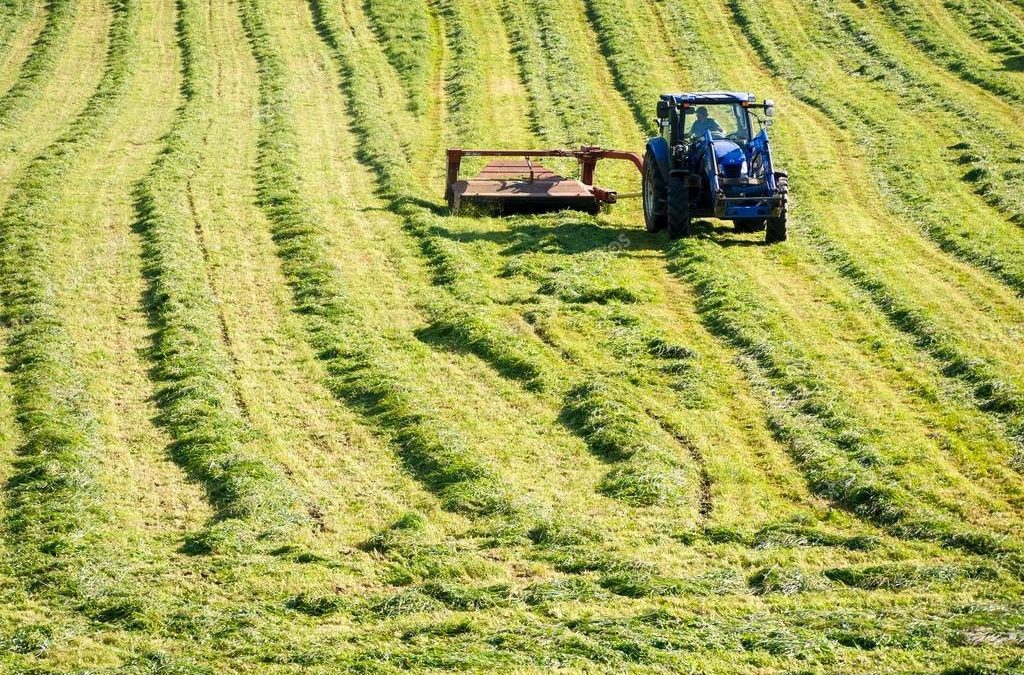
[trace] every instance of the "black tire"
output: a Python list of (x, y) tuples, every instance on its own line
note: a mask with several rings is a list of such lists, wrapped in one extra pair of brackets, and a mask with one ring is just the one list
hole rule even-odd
[(671, 239), (692, 235), (692, 228), (690, 212), (689, 191), (686, 185), (685, 176), (677, 174), (671, 176), (669, 181), (668, 196), (668, 234)]
[(785, 241), (787, 237), (788, 197), (788, 177), (784, 174), (776, 176), (777, 185), (782, 198), (782, 202), (779, 216), (767, 219), (765, 242), (771, 244)]
[(664, 179), (658, 166), (654, 155), (649, 149), (644, 157), (642, 185), (642, 195), (645, 225), (648, 232), (655, 233), (665, 228), (667, 221), (667, 191)]
[(766, 219), (748, 218), (743, 219), (736, 219), (734, 222), (734, 228), (736, 232), (743, 233), (758, 232), (764, 230), (766, 226)]

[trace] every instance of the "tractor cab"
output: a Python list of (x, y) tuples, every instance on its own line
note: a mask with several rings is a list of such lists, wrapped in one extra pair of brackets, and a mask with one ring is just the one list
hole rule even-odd
[(706, 92), (662, 95), (657, 108), (660, 135), (648, 141), (644, 165), (644, 214), (648, 230), (655, 231), (667, 226), (671, 236), (689, 235), (691, 218), (708, 216), (733, 221), (737, 231), (746, 232), (767, 229), (766, 241), (784, 240), (789, 178), (773, 167), (767, 132), (775, 106), (770, 100), (758, 103), (753, 95), (743, 92)]

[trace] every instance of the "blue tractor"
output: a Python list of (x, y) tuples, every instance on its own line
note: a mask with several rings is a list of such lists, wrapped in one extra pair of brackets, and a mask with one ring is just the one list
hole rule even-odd
[[(691, 235), (692, 218), (709, 217), (733, 221), (736, 230), (742, 232), (764, 231), (767, 243), (784, 241), (787, 236), (788, 183), (787, 173), (774, 169), (767, 132), (774, 113), (774, 104), (770, 99), (758, 104), (753, 95), (742, 91), (662, 94), (656, 108), (661, 134), (648, 140), (643, 166), (643, 203), (646, 228), (653, 233), (667, 228), (671, 238)], [(754, 133), (754, 121), (759, 127)]]

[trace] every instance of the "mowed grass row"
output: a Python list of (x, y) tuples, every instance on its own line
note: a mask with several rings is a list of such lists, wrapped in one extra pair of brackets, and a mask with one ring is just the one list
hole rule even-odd
[[(895, 325), (913, 335), (917, 342), (943, 364), (947, 373), (965, 381), (973, 388), (980, 407), (1003, 418), (1009, 427), (1009, 434), (1018, 444), (1021, 433), (1022, 398), (1021, 381), (1012, 360), (985, 357), (978, 353), (978, 347), (985, 347), (956, 329), (961, 325), (959, 317), (943, 316), (940, 307), (928, 307), (909, 302), (903, 290), (889, 286), (865, 266), (856, 264), (855, 257), (839, 249), (822, 227), (816, 227), (815, 238), (824, 245), (826, 257), (832, 259), (838, 269), (871, 294), (879, 307), (888, 314)], [(897, 213), (912, 222), (920, 222), (920, 216), (908, 215), (911, 209), (920, 209), (919, 205), (914, 207), (896, 206)], [(935, 217), (951, 223), (957, 217), (952, 211), (948, 217), (935, 212)], [(966, 231), (976, 229), (977, 225), (972, 224), (962, 228)], [(1018, 309), (1011, 308), (1011, 315), (1020, 313)], [(830, 105), (828, 110), (839, 110)], [(892, 195), (887, 190), (882, 195)]]
[[(948, 21), (944, 11), (927, 11), (927, 21), (917, 21), (918, 15), (911, 6), (900, 5), (901, 9), (913, 15), (907, 22), (894, 22), (891, 16), (840, 5), (847, 29), (857, 35), (870, 35), (879, 54), (891, 59), (916, 77), (909, 79), (915, 87), (923, 88), (922, 96), (925, 101), (938, 97), (957, 114), (950, 118), (950, 124), (962, 137), (950, 145), (947, 160), (964, 170), (960, 177), (973, 188), (974, 192), (1011, 222), (1019, 226), (1024, 225), (1024, 202), (1019, 195), (1024, 175), (1024, 137), (1017, 131), (1024, 122), (1020, 107), (1024, 91), (1024, 80), (1005, 64), (1000, 64), (986, 71), (975, 65), (986, 61), (987, 53), (977, 53), (977, 42), (969, 37), (961, 37), (956, 26)], [(945, 26), (948, 37), (940, 48), (935, 31), (935, 26)], [(949, 111), (944, 107), (938, 111), (948, 115)], [(999, 148), (999, 152), (988, 151), (993, 147)], [(1011, 88), (1016, 90), (1016, 95), (1008, 93)]]
[[(1019, 302), (1011, 296), (999, 293), (983, 280), (959, 270), (952, 276), (949, 271), (955, 264), (916, 242), (913, 237), (901, 236), (895, 239), (880, 232), (864, 233), (853, 228), (829, 226), (829, 214), (811, 197), (831, 189), (824, 186), (816, 189), (809, 187), (806, 205), (797, 216), (819, 249), (819, 253), (837, 270), (867, 292), (895, 326), (911, 335), (919, 345), (941, 363), (946, 374), (963, 380), (972, 388), (980, 409), (993, 413), (1008, 426), (1007, 435), (1019, 448), (1012, 462), (1015, 466), (1019, 458), (1020, 417), (1019, 376), (1012, 340), (999, 341), (960, 330), (966, 312), (978, 323), (978, 331), (1006, 332), (1020, 316)], [(936, 259), (926, 268), (918, 267), (914, 278), (901, 271), (902, 263), (874, 252), (884, 241), (906, 249), (907, 253)], [(941, 285), (950, 286), (945, 292), (964, 297), (966, 301), (939, 302), (927, 292), (942, 293)], [(920, 274), (933, 267), (939, 279), (922, 285)], [(848, 169), (852, 182), (865, 182), (855, 174), (864, 166), (859, 161)], [(813, 171), (801, 174), (801, 183), (818, 181)], [(885, 225), (876, 222), (894, 235), (892, 220)], [(992, 314), (993, 305), (1000, 308), (999, 314)], [(1004, 342), (1007, 348), (1001, 351), (998, 346)]]
[[(380, 542), (372, 541), (367, 544), (373, 550), (388, 555), (397, 567), (395, 581), (404, 583), (425, 578), (459, 578), (467, 575), (465, 557), (453, 556), (450, 550), (430, 544), (422, 539), (422, 526), (413, 527), (402, 525), (410, 518), (404, 518), (392, 529), (399, 534), (389, 534)], [(523, 514), (530, 518), (525, 538), (544, 547), (565, 545), (571, 547), (566, 551), (553, 550), (551, 554), (561, 559), (568, 555), (573, 557), (572, 571), (618, 571), (620, 579), (623, 574), (635, 579), (633, 587), (652, 576), (644, 565), (635, 569), (613, 558), (586, 556), (586, 551), (577, 552), (572, 548), (580, 539), (569, 529), (567, 533), (562, 526), (541, 517), (539, 529), (528, 511)], [(438, 596), (438, 591), (431, 586), (400, 593), (393, 602), (401, 604), (393, 608), (390, 603), (381, 609), (387, 614), (422, 611), (436, 605), (435, 600), (456, 609), (470, 601)], [(407, 430), (397, 438), (405, 449), (417, 447), (411, 445), (423, 428), (415, 419), (397, 417), (404, 414), (402, 408), (395, 408), (395, 396), (386, 403), (385, 414), (395, 415), (396, 424), (405, 424)], [(350, 387), (361, 387), (370, 402), (381, 396), (374, 388), (377, 383), (365, 379), (366, 371), (362, 370), (355, 373), (363, 377), (362, 381), (344, 385)], [(513, 529), (490, 535), (492, 539), (497, 536), (499, 541), (509, 536), (513, 542), (523, 537), (523, 530), (515, 531), (516, 522), (512, 522)], [(471, 510), (464, 507), (449, 501), (449, 505), (474, 515), (474, 511), (487, 515), (492, 510), (487, 504), (481, 504)], [(462, 455), (452, 455), (449, 461), (450, 465), (444, 470), (459, 471), (466, 466)], [(311, 610), (320, 603), (310, 601), (309, 605)], [(417, 516), (411, 516), (412, 522), (421, 522)], [(479, 602), (489, 602), (485, 593)], [(631, 594), (650, 591), (632, 590)], [(442, 491), (442, 498), (452, 495)], [(517, 511), (523, 511), (522, 506), (517, 506)], [(581, 553), (585, 556), (580, 563)], [(431, 562), (431, 555), (437, 559)], [(339, 349), (337, 343), (332, 348)]]
[[(712, 329), (762, 364), (772, 376), (789, 382), (784, 386), (788, 396), (796, 396), (796, 407), (822, 423), (826, 436), (832, 432), (833, 450), (814, 456), (806, 442), (804, 451), (796, 451), (793, 456), (810, 473), (816, 489), (877, 523), (884, 524), (891, 516), (887, 511), (899, 502), (916, 502), (910, 513), (902, 513), (897, 519), (908, 518), (915, 511), (924, 515), (932, 510), (905, 492), (899, 496), (870, 495), (874, 488), (887, 487), (892, 479), (879, 465), (880, 455), (869, 460), (860, 455), (870, 445), (867, 420), (856, 421), (857, 412), (832, 402), (841, 399), (827, 381), (816, 374), (809, 356), (793, 353), (787, 329), (781, 325), (765, 334), (759, 332), (771, 323), (771, 317), (761, 310), (765, 299), (750, 295), (744, 301), (744, 284), (741, 278), (731, 278), (723, 271), (729, 267), (711, 245), (699, 250), (687, 241), (679, 251), (678, 261), (684, 274), (699, 290), (702, 311)], [(633, 43), (628, 36), (605, 35), (608, 48), (627, 52)], [(935, 524), (937, 536), (949, 542), (959, 538), (942, 533), (957, 526), (952, 520), (940, 517)], [(643, 88), (639, 85), (626, 89), (627, 96), (642, 96)], [(982, 536), (996, 552), (1000, 549), (997, 538)], [(841, 463), (828, 468), (826, 459)], [(745, 329), (741, 324), (744, 320), (753, 320)], [(869, 512), (863, 508), (869, 504), (877, 511)], [(793, 442), (790, 434), (784, 434), (783, 439)], [(604, 25), (599, 20), (595, 23), (600, 31)], [(816, 403), (812, 400), (819, 395), (823, 397)], [(915, 526), (909, 530), (923, 530)]]
[[(5, 200), (26, 166), (51, 143), (55, 140), (80, 111), (100, 80), (106, 46), (103, 40), (97, 37), (105, 34), (110, 17), (105, 4), (86, 0), (82, 14), (76, 16), (65, 38), (53, 71), (41, 84), (38, 95), (20, 109), (17, 124), (0, 125), (0, 199)], [(0, 90), (5, 92), (18, 81), (22, 66), (32, 53), (35, 39), (45, 26), (47, 16), (42, 5), (37, 5), (32, 22), (34, 30), (28, 34), (23, 30), (17, 37), (20, 60), (11, 53), (5, 64), (0, 58), (0, 67), (7, 68)], [(69, 64), (88, 62), (94, 67), (73, 68)]]
[[(326, 256), (324, 241), (301, 194), (297, 165), (292, 151), (294, 131), (287, 100), (283, 97), (287, 75), (258, 3), (250, 2), (241, 5), (243, 20), (259, 66), (263, 120), (257, 178), (260, 201), (272, 225), (287, 280), (291, 284), (297, 311), (306, 317), (311, 344), (328, 368), (331, 388), (345, 401), (367, 413), (392, 439), (409, 470), (430, 489), (436, 491), (446, 507), (459, 512), (482, 516), (514, 512), (512, 498), (491, 466), (474, 452), (460, 434), (430, 410), (429, 406), (388, 367), (386, 345), (366, 328), (362, 318), (354, 313), (342, 278)], [(378, 106), (377, 96), (368, 96), (365, 105)], [(316, 16), (323, 32), (323, 16), (317, 9)]]
[[(678, 472), (685, 464), (691, 489), (701, 484), (700, 509), (705, 517), (712, 514), (712, 494), (723, 496), (722, 518), (734, 517), (735, 500), (748, 491), (750, 476), (741, 477), (727, 469), (723, 443), (732, 452), (742, 452), (746, 438), (728, 410), (736, 391), (718, 392), (707, 400), (710, 372), (720, 375), (714, 361), (686, 347), (686, 355), (677, 355), (656, 322), (641, 329), (614, 309), (620, 303), (639, 303), (640, 308), (653, 307), (652, 285), (625, 268), (641, 264), (628, 251), (643, 234), (611, 229), (605, 240), (603, 230), (583, 225), (584, 217), (569, 219), (539, 219), (507, 237), (518, 252), (506, 262), (504, 275), (538, 282), (533, 291), (566, 302), (564, 319), (560, 308), (533, 327), (547, 343), (552, 339), (545, 324), (565, 324), (580, 307), (574, 303), (611, 303), (609, 313), (586, 338), (606, 343), (598, 351), (620, 351), (629, 355), (646, 354), (647, 361), (637, 365), (634, 358), (616, 358), (617, 365), (603, 376), (584, 351), (599, 349), (594, 343), (580, 351), (564, 337), (555, 345), (584, 382), (598, 380), (605, 383), (594, 388), (585, 384), (568, 388), (566, 415), (572, 427), (585, 438), (599, 457), (623, 459), (639, 447), (649, 449), (613, 469), (603, 487), (637, 502), (657, 503), (679, 492)], [(626, 128), (633, 123), (629, 108), (597, 105), (608, 94), (574, 75), (587, 67), (580, 60), (586, 52), (564, 37), (579, 33), (537, 16), (538, 9), (530, 3), (503, 2), (503, 17), (520, 47), (516, 52), (520, 73), (530, 94), (535, 123), (552, 144), (564, 139), (563, 125), (575, 125), (574, 118), (588, 117), (604, 130), (603, 142), (629, 147), (631, 140), (615, 140), (614, 133), (625, 124), (610, 117), (625, 113)], [(545, 123), (544, 107), (551, 98), (551, 91), (568, 84), (570, 78), (576, 91), (565, 122), (556, 117)], [(644, 406), (670, 408), (674, 405), (686, 410), (675, 415), (675, 429), (668, 433)], [(639, 342), (609, 344), (599, 336), (606, 331), (615, 334), (645, 333)], [(559, 36), (544, 49), (542, 30)], [(527, 317), (550, 315), (549, 310), (538, 312), (526, 306)], [(539, 236), (552, 226), (559, 235)], [(647, 463), (644, 459), (652, 450), (657, 461)], [(616, 443), (623, 453), (607, 452)], [(666, 385), (662, 372), (674, 373)], [(641, 375), (637, 370), (653, 369), (656, 373)], [(664, 280), (663, 269), (651, 271)], [(714, 458), (709, 469), (703, 456)], [(558, 8), (548, 3), (546, 11), (553, 12)], [(592, 140), (580, 135), (578, 143)], [(536, 239), (524, 233), (537, 231)], [(691, 456), (681, 462), (680, 453)]]
[[(696, 503), (696, 470), (675, 441), (665, 433), (636, 405), (621, 405), (636, 398), (636, 393), (608, 381), (600, 391), (584, 386), (573, 386), (566, 365), (539, 341), (505, 327), (499, 313), (484, 308), (494, 301), (486, 290), (489, 283), (454, 240), (450, 222), (426, 213), (406, 219), (407, 228), (416, 238), (435, 272), (435, 282), (455, 296), (455, 302), (440, 302), (431, 307), (432, 332), (455, 347), (471, 351), (492, 365), (499, 373), (523, 383), (531, 390), (552, 392), (555, 405), (564, 405), (569, 427), (588, 443), (598, 457), (615, 465), (600, 485), (601, 492), (635, 505)], [(449, 118), (455, 121), (455, 127), (469, 132), (457, 134), (457, 145), (471, 146), (474, 130), (469, 120), (480, 116), (480, 106), (467, 106), (462, 97), (455, 96), (448, 98)], [(504, 3), (503, 8), (515, 36), (531, 35), (537, 28), (539, 5), (525, 7)], [(459, 64), (473, 64), (476, 60), (472, 54), (460, 53), (459, 14), (446, 13), (454, 50)], [(551, 92), (548, 79), (527, 80), (535, 110)], [(523, 72), (528, 72), (537, 59), (550, 59), (552, 53), (545, 49), (535, 54), (521, 51)], [(553, 50), (561, 58), (572, 59), (568, 42), (552, 30)], [(480, 78), (465, 65), (453, 69), (452, 80), (468, 84)], [(559, 70), (546, 63), (543, 68), (564, 84), (572, 69)], [(567, 109), (594, 114), (587, 106), (568, 105)], [(601, 269), (587, 269), (588, 280), (601, 276)], [(548, 129), (545, 123), (535, 114), (534, 127)], [(549, 281), (570, 278), (571, 270), (562, 275), (556, 274)], [(608, 446), (617, 443), (622, 452), (608, 452)], [(588, 372), (579, 378), (585, 381), (598, 376)], [(564, 128), (573, 128), (571, 123), (554, 122)], [(546, 292), (559, 293), (554, 285)], [(584, 297), (574, 295), (572, 299), (586, 301)], [(590, 293), (587, 288), (572, 292)], [(473, 304), (485, 306), (466, 309)]]
[(34, 5), (33, 0), (3, 0), (0, 4), (0, 62), (6, 57), (17, 33), (28, 20), (32, 13)]
[(159, 420), (173, 438), (171, 454), (193, 479), (202, 483), (217, 510), (217, 523), (192, 538), (191, 547), (204, 550), (246, 549), (261, 541), (274, 545), (296, 527), (310, 524), (298, 494), (279, 468), (259, 453), (259, 438), (237, 400), (237, 383), (223, 339), (225, 330), (209, 280), (203, 230), (193, 200), (191, 177), (202, 168), (204, 135), (216, 108), (214, 60), (207, 45), (196, 36), (197, 3), (181, 0), (178, 25), (183, 74), (183, 100), (171, 129), (164, 139), (164, 149), (146, 178), (137, 187), (138, 228), (144, 238), (143, 253), (149, 284), (147, 302), (155, 328), (152, 356), (156, 362), (157, 400), (161, 408)]
[(393, 0), (372, 0), (366, 3), (367, 16), (395, 71), (402, 79), (405, 90), (408, 94), (409, 108), (413, 113), (423, 114), (426, 110), (430, 93), (433, 54), (439, 47), (435, 42), (435, 36), (430, 25), (432, 8), (426, 0), (414, 0), (400, 3)]
[[(394, 155), (392, 144), (384, 142), (388, 131), (379, 127), (379, 116), (370, 112), (378, 104), (369, 94), (375, 85), (348, 55), (355, 52), (338, 46), (348, 35), (342, 28), (331, 25), (329, 17), (320, 12), (318, 18), (324, 33), (330, 37), (335, 52), (346, 57), (341, 64), (349, 83), (348, 94), (357, 130), (364, 139), (363, 156), (379, 177), (383, 192), (391, 197), (392, 209), (403, 219), (403, 226), (418, 242), (433, 270), (435, 281), (453, 297), (440, 296), (427, 307), (436, 335), (461, 344), (494, 365), (502, 373), (523, 381), (530, 387), (544, 387), (545, 364), (551, 362), (543, 347), (530, 341), (529, 337), (505, 327), (497, 313), (480, 308), (479, 283), (470, 276), (452, 243), (439, 235), (444, 229), (443, 221), (427, 207), (421, 205), (414, 195), (414, 181), (407, 165)], [(449, 102), (449, 117), (466, 121), (461, 128), (466, 129), (479, 118), (476, 106), (457, 96)], [(458, 14), (450, 11), (445, 14), (449, 34), (454, 35), (457, 44), (464, 30), (458, 22)], [(459, 86), (472, 81), (472, 75), (457, 70)]]
[[(538, 511), (531, 505), (528, 496), (516, 500), (512, 510), (502, 508), (504, 524), (478, 531), (490, 542), (489, 547), (521, 544), (540, 545), (545, 555), (551, 549), (581, 541), (577, 535), (546, 513)], [(405, 570), (394, 580), (406, 583), (422, 579), (425, 573), (431, 578), (463, 578), (466, 574), (467, 556), (463, 554), (456, 555), (444, 545), (431, 544), (423, 535), (419, 528), (414, 528), (408, 540), (400, 546), (372, 546), (372, 550), (385, 554), (399, 570)], [(394, 428), (399, 434), (397, 441), (408, 450), (418, 451), (417, 443), (429, 429), (408, 414), (402, 400), (396, 396), (391, 396), (378, 408), (377, 421), (384, 415), (392, 415), (384, 419), (386, 429)], [(366, 380), (366, 370), (357, 370), (350, 376), (335, 369), (334, 374), (363, 379), (346, 383), (349, 393), (366, 392), (361, 401), (360, 406), (374, 405), (384, 394), (376, 382)], [(493, 508), (485, 503), (475, 505), (468, 500), (476, 498), (469, 492), (474, 486), (464, 484), (453, 488), (468, 490), (461, 504), (450, 501), (454, 491), (442, 491), (441, 496), (445, 503), (471, 515), (477, 515), (476, 510), (488, 515)], [(458, 436), (450, 435), (442, 439), (454, 453), (444, 470), (456, 472), (465, 470), (464, 456), (471, 454), (455, 443), (466, 444)], [(590, 562), (587, 566), (588, 571), (599, 565), (601, 569), (609, 569), (613, 562)], [(403, 594), (403, 604), (407, 599), (413, 607), (421, 606)], [(423, 455), (423, 463), (433, 460)], [(430, 562), (432, 556), (438, 557), (438, 561)], [(440, 447), (432, 453), (447, 450)], [(451, 557), (455, 562), (444, 562)], [(470, 566), (479, 568), (479, 562)], [(424, 476), (414, 470), (414, 475)]]
[(4, 355), (11, 370), (15, 413), (24, 439), (14, 471), (6, 485), (7, 508), (6, 523), (18, 572), (35, 589), (53, 588), (73, 597), (96, 591), (87, 585), (95, 581), (78, 577), (82, 563), (96, 556), (97, 532), (104, 519), (95, 475), (99, 446), (93, 414), (83, 396), (81, 380), (73, 365), (71, 338), (63, 322), (60, 298), (54, 296), (49, 277), (54, 264), (45, 241), (54, 234), (50, 225), (53, 212), (58, 209), (60, 179), (111, 120), (131, 75), (131, 53), (135, 46), (136, 7), (132, 2), (110, 2), (113, 18), (109, 31), (107, 59), (100, 84), (69, 128), (27, 167), (0, 215), (0, 237), (4, 243), (0, 263), (0, 293), (8, 332)]
[[(622, 497), (638, 501), (659, 501), (664, 499), (664, 493), (671, 495), (673, 490), (677, 489), (680, 473), (679, 464), (690, 461), (686, 450), (678, 447), (674, 449), (670, 467), (672, 472), (665, 476), (657, 476), (657, 469), (667, 466), (654, 461), (659, 457), (647, 452), (650, 439), (642, 437), (644, 433), (656, 438), (656, 442), (664, 447), (676, 442), (659, 429), (655, 431), (649, 419), (646, 424), (640, 423), (611, 431), (604, 438), (605, 442), (615, 433), (620, 434), (620, 445), (631, 455), (633, 450), (637, 451), (636, 460), (612, 477), (617, 480), (609, 481), (609, 486), (618, 491)], [(443, 315), (440, 322), (446, 325), (434, 327), (448, 333), (459, 332), (461, 337), (476, 351), (492, 362), (498, 362), (500, 370), (502, 356), (510, 354), (505, 341), (491, 342), (486, 330), (476, 331), (476, 317), (470, 310), (462, 318)], [(614, 563), (603, 560), (599, 559), (582, 565), (575, 563), (565, 569), (572, 572), (601, 571), (607, 573), (616, 567)], [(529, 363), (529, 359), (511, 358), (506, 364), (506, 372), (528, 373), (525, 379), (530, 380), (537, 369), (521, 367), (525, 363)], [(456, 278), (462, 277), (467, 266), (449, 257), (440, 267)], [(593, 415), (601, 416), (599, 392), (585, 392), (592, 395), (585, 397), (586, 405), (591, 406)], [(633, 471), (632, 484), (636, 485), (639, 477), (649, 482), (638, 486), (632, 494), (626, 487), (624, 478), (629, 469)], [(637, 593), (656, 593), (657, 585), (647, 584), (644, 591), (631, 591)], [(641, 438), (637, 441), (627, 436), (627, 432), (639, 430)], [(687, 487), (690, 492), (694, 491), (696, 480), (689, 480)], [(642, 459), (646, 452), (651, 466), (645, 466)], [(623, 411), (631, 415), (636, 415), (630, 405)], [(564, 554), (556, 552), (553, 557), (557, 560), (563, 558)], [(592, 432), (584, 432), (584, 436), (596, 434), (597, 428)], [(453, 293), (457, 295), (461, 292), (457, 284)], [(443, 227), (439, 224), (435, 229), (443, 231)], [(696, 499), (691, 499), (692, 506), (696, 506)], [(447, 286), (448, 282), (442, 281), (441, 286)], [(580, 553), (572, 553), (577, 559)], [(547, 540), (536, 542), (547, 544)], [(692, 478), (692, 472), (686, 477)], [(357, 127), (360, 120), (357, 116)], [(356, 76), (362, 72), (357, 70)]]
[(880, 6), (890, 24), (931, 59), (958, 77), (1005, 99), (1020, 103), (1024, 102), (1024, 81), (1013, 76), (1008, 70), (990, 51), (988, 43), (962, 39), (954, 16), (958, 15), (970, 25), (987, 26), (986, 37), (1010, 56), (1015, 56), (1022, 46), (1012, 41), (1015, 27), (1018, 40), (1024, 25), (1013, 21), (1004, 15), (1000, 17), (997, 4), (985, 8), (984, 3), (961, 3), (948, 16), (944, 7), (928, 6), (915, 0), (885, 0)]
[[(1008, 221), (1015, 213), (979, 208), (973, 193), (984, 175), (964, 170), (964, 165), (992, 155), (985, 148), (1006, 146), (1006, 125), (997, 127), (968, 100), (924, 83), (889, 53), (861, 25), (834, 5), (828, 9), (827, 18), (794, 4), (783, 18), (740, 0), (729, 3), (737, 24), (746, 29), (750, 43), (770, 70), (785, 81), (793, 95), (824, 113), (839, 127), (846, 128), (864, 138), (879, 189), (888, 196), (888, 207), (901, 217), (914, 222), (948, 252), (995, 275), (1019, 294), (1024, 288), (1024, 271), (1021, 267), (1019, 227)], [(807, 39), (797, 44), (792, 35), (777, 28), (778, 21), (796, 22)], [(819, 60), (822, 53), (840, 53), (843, 61), (837, 65)], [(991, 183), (996, 195), (1008, 187), (1005, 180)], [(963, 226), (968, 212), (975, 227)], [(947, 188), (937, 193), (930, 187), (937, 183)], [(945, 120), (941, 125), (923, 120)], [(899, 134), (890, 133), (893, 128), (901, 129)], [(1020, 145), (1013, 133), (1014, 146)]]
[[(893, 240), (896, 222), (876, 220), (873, 232), (835, 226), (813, 196), (831, 188), (823, 187), (806, 193), (803, 210), (797, 214), (823, 256), (836, 269), (866, 291), (896, 326), (912, 335), (917, 342), (942, 364), (947, 374), (963, 379), (974, 391), (981, 409), (993, 412), (1007, 423), (1010, 437), (1019, 445), (1020, 428), (1019, 381), (1011, 341), (1002, 353), (995, 342), (961, 330), (966, 312), (971, 312), (979, 332), (1006, 333), (1020, 314), (1018, 301), (1011, 297), (1002, 297), (981, 279), (956, 269), (955, 263), (916, 243), (904, 234)], [(890, 246), (897, 245), (919, 257), (927, 256), (936, 260), (926, 268), (916, 267), (913, 277), (902, 271), (902, 260), (880, 255), (883, 242)], [(861, 160), (850, 161), (850, 150), (837, 154), (837, 160), (851, 164), (847, 172), (856, 183), (865, 183), (863, 173), (867, 165)], [(949, 296), (938, 302), (927, 293), (940, 294), (937, 284), (953, 284), (947, 292), (970, 297), (966, 304), (979, 307), (971, 310), (963, 301), (950, 302)], [(922, 285), (920, 275), (931, 268), (943, 279)], [(813, 169), (801, 177), (800, 183), (818, 180)], [(706, 57), (695, 50), (687, 56), (696, 61)], [(997, 315), (990, 310), (993, 305), (1001, 309)], [(884, 204), (884, 192), (875, 197)], [(690, 41), (692, 32), (680, 36)], [(884, 208), (876, 218), (883, 218)]]
[(535, 132), (549, 143), (565, 143), (570, 147), (586, 144), (602, 145), (608, 143), (607, 129), (598, 116), (595, 108), (579, 94), (576, 75), (588, 66), (580, 61), (581, 54), (574, 52), (569, 36), (557, 29), (556, 8), (550, 3), (528, 0), (502, 0), (501, 5), (503, 18), (511, 38), (521, 77), (530, 96), (532, 124)]
[(7, 91), (0, 95), (0, 129), (10, 126), (18, 121), (20, 113), (34, 100), (38, 97), (47, 78), (54, 70), (60, 53), (66, 44), (66, 39), (74, 22), (76, 14), (76, 0), (47, 0), (46, 5), (46, 21), (40, 33), (33, 44), (31, 52), (21, 66), (18, 78)]
[[(432, 323), (428, 330), (433, 337), (460, 343), (460, 348), (467, 348), (496, 366), (499, 372), (521, 380), (530, 388), (545, 386), (544, 372), (550, 359), (541, 345), (532, 343), (527, 336), (503, 327), (499, 313), (475, 305), (483, 300), (479, 294), (480, 283), (459, 257), (457, 249), (441, 235), (444, 230), (442, 221), (426, 209), (421, 207), (412, 195), (393, 198), (394, 209), (403, 216), (403, 226), (417, 241), (435, 274), (435, 282), (453, 296), (441, 295), (426, 303), (426, 310)], [(377, 146), (364, 145), (364, 156), (372, 167), (374, 160), (384, 156)], [(349, 78), (369, 78), (359, 63), (353, 59)], [(448, 115), (455, 117), (466, 113), (463, 106), (452, 106)], [(401, 182), (383, 182), (385, 193), (390, 194), (393, 185), (406, 189)], [(325, 16), (320, 13), (321, 32), (333, 37), (338, 33), (323, 30)], [(357, 131), (368, 119), (356, 115)], [(544, 544), (549, 544), (558, 538), (549, 534)], [(384, 173), (377, 164), (378, 175)], [(448, 27), (449, 33), (457, 29)]]
[(1002, 58), (1002, 65), (1005, 70), (1018, 73), (1023, 70), (1021, 57), (1024, 56), (1024, 31), (1020, 30), (1024, 22), (1024, 16), (1015, 13), (1008, 7), (1000, 3), (979, 3), (957, 0), (946, 0), (943, 4), (952, 19), (960, 23), (971, 37), (983, 44), (988, 51)]

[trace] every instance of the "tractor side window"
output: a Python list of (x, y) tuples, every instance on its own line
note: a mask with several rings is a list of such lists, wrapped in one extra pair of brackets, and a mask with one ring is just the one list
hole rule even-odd
[(736, 104), (733, 108), (735, 119), (735, 136), (740, 140), (746, 141), (750, 139), (751, 135), (748, 122), (749, 118), (747, 113), (747, 109)]

